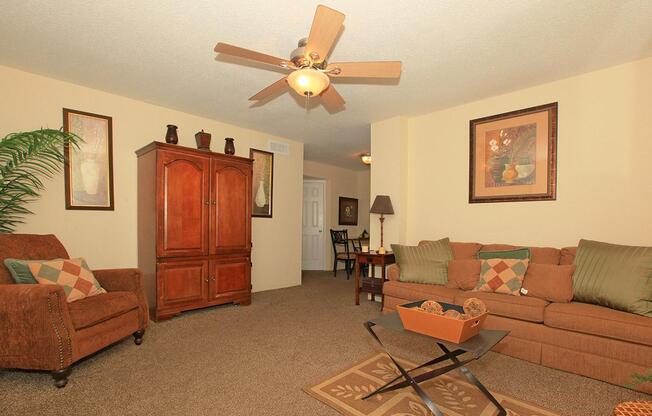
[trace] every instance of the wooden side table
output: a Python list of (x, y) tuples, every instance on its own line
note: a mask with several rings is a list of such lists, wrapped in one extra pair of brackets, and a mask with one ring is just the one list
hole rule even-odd
[[(386, 266), (395, 263), (395, 258), (392, 252), (381, 254), (373, 252), (356, 252), (355, 275), (355, 304), (359, 306), (360, 293), (365, 292), (370, 293), (375, 296), (377, 294), (381, 295), (381, 311), (384, 303), (384, 297), (382, 293), (383, 283), (386, 279)], [(366, 276), (361, 278), (360, 271), (360, 265), (367, 264), (371, 269), (371, 277)], [(381, 266), (381, 278), (375, 278), (375, 266)]]

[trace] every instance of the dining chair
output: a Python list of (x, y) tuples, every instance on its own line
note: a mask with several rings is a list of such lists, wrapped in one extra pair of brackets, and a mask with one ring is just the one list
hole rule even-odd
[(338, 262), (344, 262), (348, 281), (355, 265), (355, 254), (350, 252), (348, 234), (347, 230), (335, 230), (331, 229), (330, 231), (332, 244), (334, 253), (333, 270), (334, 276), (337, 276), (337, 266)]

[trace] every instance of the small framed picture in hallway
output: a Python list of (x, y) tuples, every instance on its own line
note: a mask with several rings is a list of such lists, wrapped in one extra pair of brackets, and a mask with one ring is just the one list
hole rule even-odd
[(273, 175), (274, 153), (251, 148), (250, 151), (250, 158), (254, 160), (253, 165), (252, 190), (252, 217), (261, 217), (272, 218), (273, 198)]
[(349, 225), (356, 226), (358, 223), (358, 199), (354, 198), (344, 197), (339, 197), (339, 212), (338, 221), (339, 225)]

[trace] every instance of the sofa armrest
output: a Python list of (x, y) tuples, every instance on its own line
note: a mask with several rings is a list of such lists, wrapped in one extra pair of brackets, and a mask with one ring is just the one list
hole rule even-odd
[(93, 274), (103, 288), (109, 292), (120, 291), (126, 291), (134, 293), (137, 296), (141, 313), (141, 329), (147, 328), (149, 321), (149, 316), (147, 300), (144, 290), (142, 273), (140, 269), (136, 268), (126, 268), (122, 269), (111, 269), (93, 270)]
[(400, 273), (400, 269), (398, 265), (399, 264), (392, 264), (388, 266), (387, 265), (386, 274), (386, 278), (389, 280), (394, 281), (398, 281), (399, 279)]
[(73, 341), (74, 329), (68, 310), (65, 293), (60, 285), (19, 284), (0, 285), (0, 346), (0, 368), (14, 368), (44, 370), (61, 370), (71, 365), (76, 356), (75, 345)]

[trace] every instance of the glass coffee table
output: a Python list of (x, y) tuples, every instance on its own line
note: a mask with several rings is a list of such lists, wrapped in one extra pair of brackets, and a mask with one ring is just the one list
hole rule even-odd
[[(392, 312), (366, 322), (365, 327), (392, 361), (401, 374), (376, 390), (366, 395), (362, 399), (367, 399), (377, 394), (388, 392), (411, 386), (424, 403), (435, 416), (444, 416), (419, 384), (457, 369), (491, 401), (498, 408), (498, 416), (506, 416), (506, 411), (494, 397), (480, 382), (476, 377), (465, 365), (472, 361), (479, 359), (505, 337), (510, 331), (490, 330), (481, 330), (479, 334), (462, 343), (457, 344), (412, 332), (405, 329), (397, 312)], [(411, 369), (404, 369), (383, 344), (378, 336), (373, 330), (376, 325), (392, 331), (428, 338), (434, 341), (442, 351), (441, 355)], [(453, 363), (439, 368), (430, 370), (414, 376), (409, 374), (419, 369), (443, 362), (449, 360)]]

